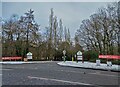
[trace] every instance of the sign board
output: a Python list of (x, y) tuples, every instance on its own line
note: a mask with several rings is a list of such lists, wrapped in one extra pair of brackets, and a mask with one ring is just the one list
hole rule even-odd
[(65, 55), (66, 54), (66, 50), (63, 50), (63, 55)]
[(77, 60), (82, 60), (82, 53), (83, 52), (79, 51), (77, 53)]
[(82, 60), (82, 57), (79, 57), (78, 55), (77, 60)]
[(120, 61), (120, 56), (116, 55), (99, 55), (99, 58), (108, 59), (119, 59)]
[(79, 51), (78, 50), (77, 55), (82, 55), (82, 53), (83, 52)]
[(28, 53), (27, 54), (27, 59), (32, 59), (32, 53), (30, 52)]
[(22, 60), (22, 57), (2, 57), (2, 60)]

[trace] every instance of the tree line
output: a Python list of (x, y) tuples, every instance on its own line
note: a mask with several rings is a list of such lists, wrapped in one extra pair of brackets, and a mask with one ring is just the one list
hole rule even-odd
[(34, 12), (34, 11), (30, 9), (28, 12), (24, 13), (24, 16), (20, 16), (20, 18), (17, 14), (13, 14), (10, 18), (9, 20), (1, 20), (2, 24), (2, 56), (22, 56), (24, 59), (26, 56), (26, 55), (29, 51), (33, 53), (33, 56), (34, 60), (62, 60), (63, 50), (66, 50), (68, 54), (66, 54), (70, 57), (76, 53), (79, 49), (81, 49), (82, 48), (77, 48), (78, 46), (80, 47), (80, 45), (78, 44), (75, 46), (74, 47), (71, 40), (70, 29), (65, 26), (63, 26), (63, 24), (62, 19), (59, 19), (59, 22), (57, 16), (55, 16), (53, 9), (52, 7), (50, 11), (49, 22), (49, 26), (46, 26), (44, 29), (45, 33), (41, 33), (41, 29), (39, 24), (35, 21)]
[(91, 15), (89, 19), (83, 20), (81, 24), (79, 29), (78, 29), (76, 33), (76, 37), (80, 38), (79, 39), (80, 44), (84, 47), (82, 48), (86, 48), (86, 50), (93, 50), (99, 53), (100, 54), (107, 54), (116, 55), (120, 55), (120, 2), (116, 3), (117, 2), (110, 4), (109, 4), (105, 7), (99, 8), (97, 12)]
[[(79, 50), (83, 52), (89, 51), (91, 50), (98, 54), (103, 54), (120, 55), (120, 3), (118, 2), (110, 4), (106, 6), (108, 7), (99, 8), (97, 12), (95, 14), (91, 15), (89, 19), (83, 20), (81, 24), (80, 23), (80, 27), (76, 32), (74, 39), (74, 44), (71, 39), (70, 30), (65, 26), (64, 25), (62, 19), (58, 19), (60, 18), (55, 15), (53, 8), (50, 9), (49, 22), (48, 27), (47, 25), (44, 29), (45, 33), (41, 32), (41, 26), (35, 21), (34, 10), (30, 10), (25, 13), (24, 12), (24, 16), (18, 16), (17, 14), (13, 14), (8, 20), (5, 20), (1, 18), (0, 21), (2, 24), (2, 56), (22, 56), (24, 59), (29, 51), (33, 53), (33, 59), (36, 60), (62, 60), (63, 52), (63, 50), (66, 50), (66, 55), (68, 59), (68, 60), (72, 60), (70, 58), (76, 54)], [(85, 55), (87, 55), (86, 52)], [(91, 53), (94, 54), (93, 52)]]

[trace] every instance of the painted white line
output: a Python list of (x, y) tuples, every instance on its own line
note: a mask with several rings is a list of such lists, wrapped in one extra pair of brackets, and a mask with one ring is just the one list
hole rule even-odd
[(2, 75), (1, 73), (0, 76)]
[(13, 70), (11, 69), (0, 69), (1, 71), (4, 70)]
[(68, 83), (78, 85), (93, 85), (91, 84), (83, 83), (70, 81), (62, 80), (56, 79), (46, 78), (38, 77), (34, 77), (28, 76), (29, 79), (36, 79), (43, 80), (47, 80), (59, 82)]
[(58, 71), (65, 72), (69, 72), (74, 73), (83, 74), (85, 72), (80, 72), (72, 71), (60, 70), (55, 70)]
[(116, 77), (120, 77), (117, 75), (112, 75), (99, 73), (91, 73), (89, 74), (99, 75), (108, 76), (111, 77), (109, 76)]

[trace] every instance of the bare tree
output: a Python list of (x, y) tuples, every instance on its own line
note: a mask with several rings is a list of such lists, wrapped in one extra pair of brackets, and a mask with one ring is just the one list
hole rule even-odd
[(118, 24), (117, 19), (118, 21), (117, 9), (118, 11), (116, 3), (112, 3), (114, 4), (110, 4), (106, 7), (108, 8), (99, 8), (98, 12), (90, 16), (90, 19), (84, 20), (83, 20), (81, 25), (80, 28), (81, 29), (78, 29), (76, 34), (78, 35), (76, 36), (79, 36), (80, 41), (84, 43), (84, 44), (87, 48), (88, 50), (92, 49), (99, 52), (99, 54), (118, 54), (118, 52), (115, 52), (115, 50), (118, 46), (117, 47), (117, 42), (119, 45), (119, 39), (118, 41), (119, 33), (118, 35), (119, 30), (117, 26)]

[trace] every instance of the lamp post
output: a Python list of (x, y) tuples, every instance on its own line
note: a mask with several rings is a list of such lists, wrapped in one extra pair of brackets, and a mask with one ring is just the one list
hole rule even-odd
[(66, 51), (67, 50), (63, 50), (63, 53), (64, 57), (63, 58), (65, 63), (65, 59), (66, 55), (65, 57)]

